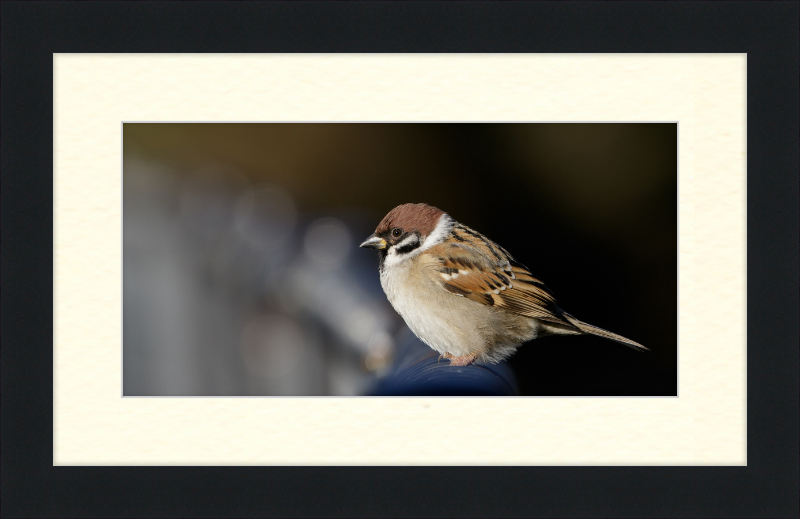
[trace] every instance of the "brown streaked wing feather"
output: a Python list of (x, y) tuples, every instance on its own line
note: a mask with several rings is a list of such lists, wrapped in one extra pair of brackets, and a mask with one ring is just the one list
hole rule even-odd
[[(501, 308), (507, 311), (556, 323), (572, 325), (561, 316), (562, 312), (557, 306), (553, 294), (542, 282), (531, 275), (527, 268), (512, 259), (506, 251), (481, 235), (472, 231), (479, 239), (471, 242), (447, 241), (430, 249), (428, 253), (438, 258), (437, 268), (443, 288), (456, 295), (462, 296), (480, 303)], [(457, 234), (461, 230), (456, 228)]]

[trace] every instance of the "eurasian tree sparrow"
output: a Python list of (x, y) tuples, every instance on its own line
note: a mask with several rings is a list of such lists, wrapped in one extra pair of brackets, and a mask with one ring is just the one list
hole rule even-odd
[(639, 350), (648, 350), (644, 346), (623, 337), (580, 321), (557, 306), (552, 292), (504, 249), (479, 233), (453, 219), (440, 209), (424, 204), (404, 204), (395, 208), (384, 217), (373, 234), (359, 246), (379, 250), (381, 284), (391, 304), (420, 339), (456, 366), (464, 366), (473, 363), (496, 363), (513, 354), (518, 346), (537, 337), (556, 334), (591, 334), (610, 339)]

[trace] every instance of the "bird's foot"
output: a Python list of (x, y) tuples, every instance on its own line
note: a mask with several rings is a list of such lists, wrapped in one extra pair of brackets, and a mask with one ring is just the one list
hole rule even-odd
[(443, 356), (450, 360), (450, 366), (466, 366), (471, 364), (474, 362), (478, 355), (477, 353), (471, 353), (465, 356), (460, 357), (456, 357), (448, 353), (443, 354)]

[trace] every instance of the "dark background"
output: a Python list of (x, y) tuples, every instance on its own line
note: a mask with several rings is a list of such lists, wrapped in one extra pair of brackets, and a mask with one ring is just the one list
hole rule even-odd
[[(799, 80), (800, 36), (798, 2), (676, 2), (478, 2), (294, 3), (216, 2), (3, 2), (1, 19), (2, 147), (2, 246), (1, 407), (2, 517), (319, 517), (323, 516), (610, 517), (798, 517), (798, 254)], [(52, 250), (52, 52), (747, 52), (748, 350), (748, 467), (53, 467)]]
[[(652, 349), (645, 354), (597, 337), (547, 337), (525, 344), (510, 361), (522, 395), (677, 395), (677, 123), (435, 123), (173, 124), (125, 123), (124, 128), (124, 395), (343, 395), (368, 393), (396, 363), (395, 346), (409, 332), (380, 291), (375, 253), (357, 248), (388, 210), (404, 202), (424, 202), (435, 205), (504, 246), (552, 289), (564, 309), (585, 321), (636, 340)], [(321, 286), (332, 281), (347, 278), (338, 289), (348, 295), (329, 301), (322, 291), (302, 292), (303, 279)], [(371, 331), (359, 334), (365, 312)], [(338, 308), (354, 297), (362, 302)]]

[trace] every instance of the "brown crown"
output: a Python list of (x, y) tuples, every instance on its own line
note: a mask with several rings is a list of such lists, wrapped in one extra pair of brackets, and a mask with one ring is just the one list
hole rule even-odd
[(400, 228), (406, 231), (412, 231), (417, 230), (424, 236), (428, 236), (434, 229), (444, 211), (432, 206), (425, 204), (414, 204), (411, 203), (398, 206), (390, 211), (383, 219), (376, 229), (375, 234), (378, 235), (394, 228)]

